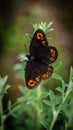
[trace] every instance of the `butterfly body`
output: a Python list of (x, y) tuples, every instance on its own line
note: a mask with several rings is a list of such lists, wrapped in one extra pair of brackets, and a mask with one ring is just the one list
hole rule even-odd
[(39, 59), (38, 57), (30, 56), (32, 55), (27, 55), (28, 61), (31, 62), (32, 61), (37, 62), (41, 64), (48, 65), (48, 62), (45, 60)]
[(48, 42), (46, 38), (45, 33), (40, 29), (38, 29), (34, 34), (30, 44), (30, 46), (29, 50), (30, 54), (28, 55), (27, 56), (28, 60), (26, 64), (25, 74), (25, 78), (26, 86), (31, 89), (36, 87), (40, 82), (43, 79), (49, 78), (51, 75), (53, 71), (53, 67), (51, 65), (57, 58), (58, 57), (58, 53), (57, 49), (53, 46), (48, 46)]

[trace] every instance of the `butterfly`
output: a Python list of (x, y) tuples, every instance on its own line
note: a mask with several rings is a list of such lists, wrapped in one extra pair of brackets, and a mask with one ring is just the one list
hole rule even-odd
[(48, 43), (47, 39), (44, 32), (42, 31), (44, 30), (38, 29), (37, 29), (34, 34), (31, 41), (29, 49), (29, 53), (31, 54), (27, 55), (28, 60), (26, 64), (25, 71), (25, 78), (26, 86), (30, 89), (32, 89), (39, 85), (39, 84), (41, 81), (42, 80), (49, 78), (53, 72), (53, 67), (50, 65), (54, 62), (55, 62), (58, 56), (58, 52), (56, 48), (57, 47), (51, 46), (49, 46)]

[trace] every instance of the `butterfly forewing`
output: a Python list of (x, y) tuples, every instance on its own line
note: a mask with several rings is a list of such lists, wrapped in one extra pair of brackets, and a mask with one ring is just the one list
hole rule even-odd
[(41, 29), (38, 29), (34, 34), (30, 44), (30, 49), (29, 50), (31, 55), (35, 55), (33, 56), (38, 57), (39, 51), (43, 50), (48, 44), (48, 42), (44, 33)]

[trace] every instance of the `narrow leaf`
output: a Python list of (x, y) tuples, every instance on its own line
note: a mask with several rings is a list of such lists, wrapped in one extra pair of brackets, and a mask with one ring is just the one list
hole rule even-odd
[(8, 103), (8, 109), (10, 112), (11, 108), (11, 100), (9, 100)]
[(42, 112), (43, 110), (43, 105), (41, 100), (39, 100), (37, 105), (38, 105), (39, 110)]
[(47, 92), (42, 92), (42, 98), (48, 97), (49, 95), (49, 93)]
[(52, 77), (59, 80), (62, 80), (62, 77), (59, 75), (55, 73), (54, 74), (53, 72)]
[(54, 66), (53, 64), (54, 70), (57, 70), (62, 64), (62, 62), (60, 62), (56, 63)]
[(61, 87), (57, 87), (56, 90), (62, 93), (62, 88)]
[(43, 100), (44, 103), (49, 106), (53, 106), (52, 105), (51, 101), (47, 100)]
[(27, 94), (27, 89), (20, 85), (19, 87), (19, 91), (20, 90), (22, 94)]
[(31, 40), (32, 39), (32, 35), (28, 33), (26, 33), (26, 36)]
[(45, 121), (40, 121), (41, 124), (48, 130), (48, 123)]

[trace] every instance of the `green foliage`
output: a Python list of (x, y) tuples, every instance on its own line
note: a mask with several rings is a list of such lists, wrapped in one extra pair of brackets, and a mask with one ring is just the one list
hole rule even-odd
[[(51, 26), (53, 23), (54, 22), (50, 22), (47, 26), (45, 21), (45, 23), (44, 23), (42, 22), (40, 23), (36, 24), (38, 23), (34, 24), (33, 25), (34, 31), (36, 31), (38, 29), (42, 29), (45, 33), (50, 32), (54, 30), (55, 29), (51, 28)], [(32, 39), (32, 35), (28, 33), (26, 33), (26, 36), (30, 39)]]
[[(50, 90), (49, 89), (49, 83), (48, 86), (43, 87), (42, 83), (36, 88), (31, 90), (21, 85), (19, 85), (19, 89), (22, 94), (22, 96), (18, 98), (16, 102), (13, 104), (9, 99), (8, 105), (8, 109), (3, 113), (2, 103), (2, 99), (4, 95), (7, 91), (10, 86), (8, 85), (6, 85), (7, 77), (6, 75), (4, 78), (2, 78), (0, 76), (0, 103), (1, 107), (0, 111), (1, 119), (1, 130), (4, 130), (4, 121), (7, 120), (8, 117), (11, 116), (15, 119), (13, 120), (15, 121), (11, 122), (14, 130), (36, 130), (42, 130), (42, 126), (43, 127), (47, 130), (69, 130), (73, 128), (73, 124), (72, 126), (73, 120), (73, 69), (71, 66), (70, 71), (69, 81), (67, 84), (60, 75), (56, 73), (56, 69), (57, 71), (61, 65), (62, 67), (62, 62), (57, 62), (53, 65), (54, 71), (54, 72), (51, 77), (53, 79), (58, 81), (58, 83), (61, 82), (61, 86), (57, 86), (55, 90), (56, 91)], [(14, 66), (14, 70), (18, 72), (17, 75), (21, 78), (23, 77), (24, 79), (24, 69), (26, 65), (26, 61), (28, 60), (25, 55), (26, 54), (20, 54), (18, 57), (19, 60), (20, 58), (21, 63), (19, 63)], [(35, 30), (39, 28), (43, 29), (46, 32), (52, 31), (54, 29), (50, 28), (53, 22), (50, 22), (47, 26), (46, 23), (35, 24), (33, 25), (34, 29)], [(33, 35), (28, 34), (27, 35), (31, 40), (32, 36)], [(6, 128), (5, 126), (5, 130), (9, 130)], [(4, 113), (7, 111), (7, 114)]]
[(3, 108), (2, 103), (4, 94), (6, 94), (8, 89), (10, 88), (10, 85), (6, 85), (7, 79), (9, 77), (5, 76), (4, 78), (0, 77), (0, 118), (1, 116), (0, 122), (1, 126), (0, 124), (0, 129), (3, 130), (4, 130), (4, 121), (6, 118), (6, 117), (3, 113)]
[(35, 31), (39, 28), (43, 30), (45, 32), (47, 32), (45, 33), (55, 30), (52, 28), (50, 28), (53, 23), (54, 22), (50, 22), (47, 26), (46, 23), (45, 21), (45, 23), (41, 22), (42, 23), (36, 24), (38, 23), (34, 24), (33, 25)]
[(3, 78), (0, 77), (0, 96), (4, 97), (3, 96), (6, 92), (7, 94), (7, 91), (10, 87), (10, 85), (6, 85), (7, 79), (9, 77), (6, 76)]
[[(52, 118), (51, 123), (49, 128), (49, 124), (50, 116), (47, 123), (48, 124), (48, 128), (47, 125), (45, 124), (46, 125), (45, 128), (47, 128), (49, 130), (50, 130), (54, 127), (55, 123), (58, 119), (57, 119), (60, 113), (66, 114), (68, 111), (68, 107), (70, 103), (71, 102), (69, 98), (70, 98), (70, 94), (73, 93), (73, 83), (72, 79), (73, 73), (73, 69), (71, 66), (70, 73), (70, 79), (68, 84), (66, 83), (65, 82), (62, 78), (59, 78), (60, 76), (59, 77), (55, 75), (54, 78), (60, 80), (61, 80), (62, 86), (61, 87), (57, 87), (56, 90), (61, 94), (59, 95), (55, 95), (53, 91), (51, 89), (49, 92), (49, 100), (45, 100), (43, 101), (47, 106), (51, 107), (52, 113)], [(68, 120), (66, 123), (65, 121), (65, 125), (66, 129), (65, 127), (66, 130), (68, 126), (67, 122), (68, 124)], [(45, 125), (44, 124), (42, 121), (43, 126)]]
[[(61, 77), (54, 73), (52, 77), (56, 79), (56, 80), (60, 80), (62, 84), (62, 86), (56, 88), (56, 90), (58, 93), (59, 94), (55, 94), (52, 90), (47, 91), (46, 89), (41, 88), (41, 83), (36, 89), (30, 90), (28, 89), (23, 86), (19, 86), (19, 88), (23, 96), (22, 96), (16, 100), (18, 101), (13, 105), (12, 105), (10, 100), (8, 103), (8, 114), (6, 115), (3, 114), (2, 117), (3, 123), (9, 115), (12, 115), (16, 120), (19, 115), (19, 112), (21, 108), (21, 113), (28, 113), (29, 117), (31, 116), (35, 116), (34, 115), (36, 111), (36, 120), (40, 123), (37, 124), (39, 125), (38, 128), (41, 129), (40, 124), (41, 124), (48, 130), (52, 130), (55, 124), (59, 119), (60, 113), (64, 115), (67, 119), (68, 120), (62, 119), (66, 121), (64, 121), (65, 128), (63, 129), (68, 129), (68, 127), (70, 127), (72, 116), (70, 120), (70, 112), (68, 115), (68, 111), (69, 113), (71, 109), (72, 110), (72, 105), (71, 107), (72, 99), (71, 101), (70, 96), (73, 92), (73, 69), (71, 66), (70, 73), (69, 83), (65, 83), (65, 82), (62, 78), (58, 78)], [(6, 84), (7, 78), (7, 76), (3, 77), (5, 78), (0, 78), (0, 97), (3, 97), (4, 93), (6, 93), (8, 88)], [(56, 69), (59, 68), (60, 64), (60, 62), (56, 64), (55, 63), (54, 70), (56, 66)], [(28, 120), (28, 124), (30, 122), (29, 118)], [(34, 126), (30, 128), (33, 129), (34, 127)], [(30, 106), (30, 110), (29, 108)], [(72, 111), (71, 112), (72, 115)], [(27, 123), (26, 124), (27, 126)]]

